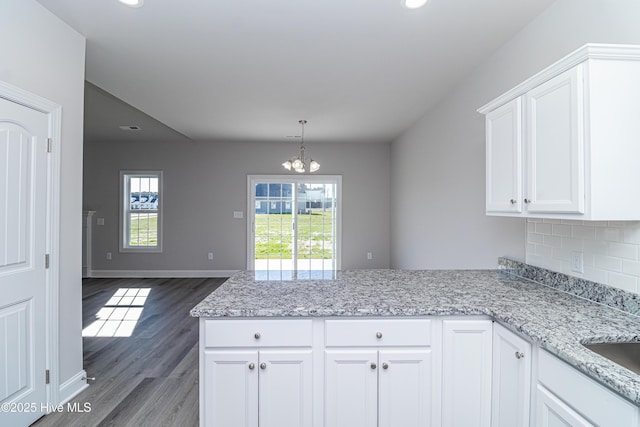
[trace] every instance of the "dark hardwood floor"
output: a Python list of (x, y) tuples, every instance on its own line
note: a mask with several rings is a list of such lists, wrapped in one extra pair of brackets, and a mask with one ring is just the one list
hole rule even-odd
[(198, 426), (198, 319), (189, 317), (189, 310), (227, 279), (84, 279), (83, 284), (83, 329), (94, 322), (97, 314), (119, 289), (150, 288), (140, 317), (130, 337), (83, 337), (84, 353), (84, 367), (89, 377), (96, 377), (95, 381), (72, 401), (82, 405), (90, 403), (91, 412), (77, 413), (64, 412), (47, 415), (32, 425), (39, 427), (108, 426)]

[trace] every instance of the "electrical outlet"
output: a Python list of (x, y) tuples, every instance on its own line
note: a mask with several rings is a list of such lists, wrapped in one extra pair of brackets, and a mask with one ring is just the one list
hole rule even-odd
[(112, 254), (111, 252), (107, 252), (106, 255), (106, 259), (108, 260), (112, 260)]
[(104, 218), (97, 218), (96, 224), (99, 226), (103, 226), (105, 225), (105, 221)]
[(583, 252), (582, 252), (575, 251), (571, 252), (571, 271), (573, 272), (580, 273), (584, 273), (584, 261)]
[(233, 218), (236, 219), (243, 219), (243, 211), (234, 211), (233, 214)]
[(213, 252), (209, 252), (208, 255), (208, 260), (213, 260), (214, 255)]
[(367, 260), (372, 260), (372, 252), (367, 252)]

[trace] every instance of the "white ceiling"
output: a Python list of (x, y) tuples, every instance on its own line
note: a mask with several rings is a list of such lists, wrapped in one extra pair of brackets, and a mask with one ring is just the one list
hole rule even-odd
[[(180, 137), (180, 133), (194, 140), (283, 141), (287, 135), (299, 135), (298, 119), (308, 119), (304, 137), (313, 142), (376, 142), (393, 140), (447, 93), (458, 81), (554, 1), (545, 0), (432, 0), (422, 9), (408, 10), (397, 0), (148, 0), (142, 8), (131, 9), (113, 0), (37, 0), (87, 38), (86, 79), (98, 87), (88, 86), (86, 101), (86, 133), (91, 139)], [(140, 124), (142, 131), (124, 136), (118, 125)], [(146, 126), (134, 121), (147, 119)], [(154, 123), (153, 117), (167, 126)]]

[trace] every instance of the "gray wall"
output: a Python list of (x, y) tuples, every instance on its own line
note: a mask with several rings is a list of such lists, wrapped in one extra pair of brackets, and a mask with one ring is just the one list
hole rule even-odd
[(636, 0), (559, 0), (488, 58), (422, 119), (392, 144), (392, 266), (402, 268), (491, 268), (496, 266), (496, 257), (505, 255), (525, 260), (525, 220), (485, 217), (485, 170), (484, 119), (476, 109), (585, 43), (640, 43), (640, 3)]
[(60, 220), (59, 275), (60, 379), (61, 383), (81, 372), (83, 364), (81, 331), (82, 327), (81, 284), (81, 201), (78, 196), (82, 190), (83, 110), (85, 39), (34, 0), (1, 0), (0, 5), (0, 16), (5, 18), (0, 26), (0, 79), (45, 98), (62, 106), (62, 131), (60, 193)]
[[(149, 143), (93, 142), (87, 141), (85, 147), (84, 208), (97, 211), (93, 218), (105, 218), (105, 226), (94, 226), (93, 270), (234, 270), (246, 268), (246, 246), (247, 174), (283, 174), (282, 162), (297, 152), (297, 145), (293, 143), (229, 143), (211, 142)], [(390, 177), (389, 144), (316, 144), (307, 140), (307, 153), (322, 164), (321, 173), (343, 175), (343, 211), (342, 268), (388, 268), (390, 261)], [(119, 253), (118, 231), (119, 171), (128, 169), (164, 170), (164, 223), (163, 252), (146, 254)], [(245, 211), (245, 220), (233, 219), (233, 211)], [(214, 252), (214, 261), (207, 261), (207, 252)], [(106, 260), (105, 252), (112, 252), (113, 260)], [(373, 252), (373, 260), (366, 260), (367, 251)]]

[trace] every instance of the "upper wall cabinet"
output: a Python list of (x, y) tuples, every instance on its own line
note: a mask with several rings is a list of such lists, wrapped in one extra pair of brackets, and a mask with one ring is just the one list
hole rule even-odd
[(640, 46), (587, 44), (478, 110), (486, 116), (486, 213), (492, 215), (590, 220), (640, 220)]

